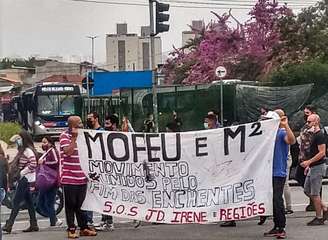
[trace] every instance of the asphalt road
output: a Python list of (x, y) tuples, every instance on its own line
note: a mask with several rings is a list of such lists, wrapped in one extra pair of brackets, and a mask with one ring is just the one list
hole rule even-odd
[[(251, 220), (239, 222), (235, 228), (221, 228), (218, 224), (198, 225), (155, 225), (145, 224), (135, 230), (131, 224), (122, 224), (117, 226), (114, 232), (98, 232), (98, 237), (88, 238), (84, 239), (105, 240), (112, 240), (110, 239), (121, 240), (125, 239), (130, 240), (198, 240), (203, 239), (212, 240), (226, 240), (243, 239), (247, 240), (264, 239), (263, 233), (272, 227), (272, 222), (270, 219), (262, 226), (257, 226), (257, 220)], [(288, 239), (307, 240), (320, 240), (327, 239), (328, 228), (327, 224), (322, 226), (314, 227), (307, 227), (305, 223), (311, 220), (310, 214), (307, 214), (303, 212), (299, 212), (292, 215), (288, 215), (286, 232), (287, 230)], [(66, 239), (66, 234), (64, 228), (51, 229), (47, 228), (35, 233), (24, 233), (18, 232), (8, 235), (3, 235), (5, 240), (27, 240), (44, 239), (51, 240)]]

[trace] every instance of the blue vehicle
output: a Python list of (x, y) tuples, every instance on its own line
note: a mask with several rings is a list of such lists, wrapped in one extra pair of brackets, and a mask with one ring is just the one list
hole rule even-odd
[(35, 139), (39, 139), (46, 135), (57, 136), (68, 126), (67, 121), (68, 117), (74, 115), (80, 115), (81, 109), (82, 99), (80, 90), (80, 86), (73, 84), (51, 83), (45, 83), (37, 85), (22, 92), (20, 96), (15, 98), (14, 102), (15, 108), (18, 113), (18, 119), (21, 125), (32, 134)]

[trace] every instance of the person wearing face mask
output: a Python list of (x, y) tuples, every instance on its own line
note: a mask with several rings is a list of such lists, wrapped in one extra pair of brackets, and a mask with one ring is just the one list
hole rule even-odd
[[(95, 229), (98, 231), (114, 231), (113, 217), (110, 215), (102, 215), (101, 222), (95, 225)], [(105, 117), (105, 122), (104, 129), (107, 131), (119, 131), (119, 118), (115, 115), (110, 115)]]
[(93, 113), (89, 113), (87, 117), (87, 127), (88, 129), (99, 130), (103, 130), (103, 129), (100, 124), (99, 121), (99, 114), (96, 112), (91, 112)]
[(155, 126), (153, 114), (148, 114), (148, 117), (144, 120), (143, 125), (143, 132), (150, 133), (155, 132)]
[[(69, 239), (74, 239), (80, 236), (96, 236), (97, 234), (95, 230), (89, 228), (87, 224), (87, 220), (81, 208), (86, 196), (87, 186), (87, 179), (81, 167), (77, 145), (78, 128), (84, 128), (80, 117), (76, 116), (72, 116), (68, 118), (68, 130), (62, 133), (59, 140), (60, 144), (61, 161), (60, 182), (63, 187), (64, 193), (65, 210), (66, 220), (68, 228), (67, 231)], [(80, 231), (78, 236), (76, 230), (76, 226), (74, 222), (75, 218), (76, 217)]]
[(106, 116), (105, 119), (104, 129), (107, 131), (118, 131), (119, 129), (119, 121), (118, 117), (114, 114), (112, 115)]
[(217, 123), (217, 116), (213, 113), (210, 112), (205, 118), (204, 121), (204, 128), (207, 129), (214, 129), (219, 128), (219, 125)]
[(36, 168), (37, 166), (36, 153), (31, 135), (23, 129), (16, 138), (15, 140), (18, 150), (18, 152), (14, 159), (9, 166), (9, 187), (13, 188), (16, 182), (17, 183), (15, 195), (13, 199), (13, 207), (10, 216), (2, 230), (8, 233), (11, 233), (14, 222), (19, 212), (20, 208), (20, 204), (24, 201), (27, 205), (29, 215), (30, 219), (30, 226), (22, 232), (31, 232), (40, 231), (37, 222), (36, 215), (31, 192), (34, 188), (36, 177)]
[[(86, 124), (88, 129), (99, 130), (104, 130), (101, 126), (99, 122), (99, 114), (96, 112), (92, 112), (87, 115), (87, 122)], [(93, 212), (91, 211), (84, 211), (85, 216), (87, 219), (87, 223), (90, 228), (94, 228), (93, 216)]]
[[(38, 209), (43, 212), (47, 216), (49, 216), (50, 222), (50, 226), (61, 226), (63, 222), (59, 219), (56, 216), (54, 204), (55, 204), (57, 189), (58, 191), (58, 183), (48, 189), (40, 189), (39, 194), (38, 205)], [(38, 161), (39, 165), (43, 164), (50, 168), (56, 170), (54, 171), (59, 172), (59, 154), (56, 148), (54, 140), (49, 136), (45, 136), (42, 140), (42, 148), (44, 153)]]

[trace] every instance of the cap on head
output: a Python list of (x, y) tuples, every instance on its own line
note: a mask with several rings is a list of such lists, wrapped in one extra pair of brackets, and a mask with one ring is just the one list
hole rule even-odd
[(268, 111), (268, 113), (264, 116), (266, 120), (267, 119), (277, 119), (275, 120), (280, 119), (280, 117), (278, 113), (274, 111)]
[(280, 118), (284, 116), (285, 116), (285, 112), (281, 109), (277, 109), (273, 111), (278, 114)]
[(205, 117), (206, 119), (214, 121), (217, 121), (217, 118), (215, 114), (214, 113), (210, 113), (206, 116)]

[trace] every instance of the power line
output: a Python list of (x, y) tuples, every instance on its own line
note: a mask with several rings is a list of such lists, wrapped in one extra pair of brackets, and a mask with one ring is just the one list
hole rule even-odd
[[(254, 7), (254, 4), (250, 4), (249, 0), (248, 2), (239, 3), (235, 1), (231, 1), (227, 2), (227, 0), (224, 0), (225, 2), (218, 3), (218, 1), (211, 0), (214, 2), (203, 2), (189, 1), (173, 0), (169, 1), (167, 0), (163, 0), (163, 2), (166, 2), (173, 3), (175, 4), (170, 6), (173, 8), (196, 9), (228, 9), (230, 8), (244, 10), (248, 10), (253, 7)], [(148, 4), (137, 2), (123, 2), (113, 1), (91, 0), (70, 0), (68, 1), (79, 2), (87, 3), (100, 4), (114, 5), (123, 6), (133, 6), (148, 7)], [(289, 6), (295, 8), (293, 9), (298, 9), (300, 8), (309, 6), (310, 5), (298, 4), (294, 3), (296, 4), (291, 5), (287, 5)], [(178, 5), (175, 3), (182, 3), (185, 5)], [(242, 0), (237, 0), (240, 1)]]
[[(61, 71), (56, 70), (42, 71), (36, 71), (36, 74), (38, 74), (54, 73), (69, 72), (77, 69), (82, 66), (78, 63), (70, 63), (72, 64), (76, 64), (76, 66), (66, 66), (60, 67), (61, 69)], [(101, 68), (113, 66), (118, 65), (118, 63), (107, 63), (109, 64), (97, 65), (96, 66), (97, 68)], [(125, 62), (126, 64), (130, 63), (134, 63), (135, 62), (143, 59), (143, 57), (137, 57), (139, 58), (131, 59), (130, 60)], [(154, 55), (156, 56), (154, 57), (163, 56), (163, 54), (167, 54), (172, 52), (172, 50), (168, 50), (170, 51), (165, 51)], [(53, 68), (58, 68), (58, 66), (57, 66)], [(40, 66), (41, 68), (44, 66)], [(58, 74), (61, 75), (63, 74)]]
[[(221, 2), (217, 1), (207, 2), (191, 1), (175, 0), (161, 0), (161, 2), (174, 3), (184, 3), (188, 4), (205, 5), (213, 5), (224, 6), (228, 5), (235, 6), (244, 6), (251, 7), (255, 6), (255, 3), (252, 3), (248, 1), (247, 3), (245, 2), (233, 1), (229, 1), (225, 0)], [(294, 4), (292, 1), (291, 5), (294, 6), (308, 6), (306, 5), (298, 2), (298, 3), (295, 2)], [(278, 2), (281, 4), (287, 3), (285, 2)], [(206, 0), (209, 1), (211, 0)]]

